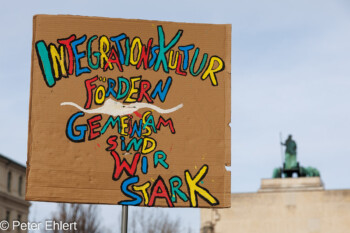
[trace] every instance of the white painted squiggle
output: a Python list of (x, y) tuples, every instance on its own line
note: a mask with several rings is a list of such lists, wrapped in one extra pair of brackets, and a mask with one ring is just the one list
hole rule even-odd
[(115, 117), (117, 116), (121, 116), (131, 114), (136, 111), (143, 108), (147, 108), (152, 109), (158, 112), (158, 113), (165, 114), (173, 112), (183, 107), (183, 104), (179, 104), (178, 106), (168, 109), (163, 109), (156, 106), (152, 104), (146, 103), (134, 103), (126, 105), (122, 103), (115, 101), (111, 99), (109, 99), (105, 101), (104, 105), (98, 108), (94, 109), (85, 109), (76, 104), (72, 102), (63, 102), (62, 101), (61, 106), (66, 105), (70, 105), (75, 107), (81, 111), (91, 114), (107, 114)]

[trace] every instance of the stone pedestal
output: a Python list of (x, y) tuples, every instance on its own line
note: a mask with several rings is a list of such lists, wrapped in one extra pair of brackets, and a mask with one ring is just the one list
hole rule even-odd
[(320, 178), (320, 177), (305, 177), (301, 178), (289, 178), (267, 179), (262, 179), (261, 182), (261, 186), (258, 192), (282, 192), (303, 191), (320, 190), (324, 190), (324, 186)]

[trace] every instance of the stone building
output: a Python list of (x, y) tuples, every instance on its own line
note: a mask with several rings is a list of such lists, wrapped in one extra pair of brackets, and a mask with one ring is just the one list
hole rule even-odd
[[(21, 222), (27, 222), (28, 218), (30, 203), (24, 200), (25, 196), (26, 167), (0, 154), (0, 221), (5, 220), (11, 223), (14, 220), (18, 220)], [(17, 230), (13, 232), (27, 232)], [(9, 229), (7, 232), (11, 232)]]
[(225, 209), (201, 209), (201, 232), (204, 233), (293, 233), (346, 233), (350, 232), (350, 190), (325, 190), (319, 177), (306, 178), (262, 179), (260, 190), (256, 193), (239, 193), (231, 195), (231, 208)]

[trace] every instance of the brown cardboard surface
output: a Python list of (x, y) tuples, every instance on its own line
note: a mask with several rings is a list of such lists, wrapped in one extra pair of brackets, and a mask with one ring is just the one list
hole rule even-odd
[[(34, 17), (33, 34), (32, 63), (26, 194), (26, 200), (61, 202), (121, 204), (129, 205), (175, 207), (230, 207), (230, 172), (224, 168), (230, 165), (230, 101), (231, 25), (198, 24), (58, 15), (38, 15)], [(127, 146), (132, 139), (141, 148)], [(201, 71), (200, 65), (206, 55), (206, 62)], [(118, 43), (116, 36), (122, 38)], [(125, 91), (128, 84), (129, 90)]]

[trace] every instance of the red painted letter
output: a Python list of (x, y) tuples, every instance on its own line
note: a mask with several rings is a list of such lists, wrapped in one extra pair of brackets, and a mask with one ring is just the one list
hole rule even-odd
[(91, 84), (99, 79), (98, 78), (97, 76), (94, 77), (86, 80), (85, 83), (87, 98), (85, 105), (85, 107), (83, 108), (87, 109), (91, 108), (92, 101), (93, 97), (92, 90), (96, 88), (96, 84)]
[[(155, 203), (155, 199), (158, 198), (165, 198), (169, 207), (173, 207), (173, 203), (171, 202), (167, 188), (165, 184), (164, 183), (163, 179), (159, 176), (155, 182), (151, 190), (151, 195), (150, 200), (148, 204), (148, 206), (153, 206)], [(159, 191), (161, 192), (158, 192)]]
[(126, 172), (128, 176), (134, 176), (136, 172), (137, 165), (139, 161), (140, 157), (140, 153), (137, 153), (135, 154), (132, 162), (130, 166), (127, 161), (124, 158), (121, 162), (121, 160), (118, 153), (115, 151), (111, 151), (111, 155), (112, 155), (115, 161), (115, 166), (113, 176), (113, 180), (118, 180), (120, 177), (123, 171), (125, 171)]

